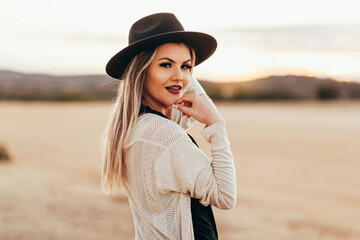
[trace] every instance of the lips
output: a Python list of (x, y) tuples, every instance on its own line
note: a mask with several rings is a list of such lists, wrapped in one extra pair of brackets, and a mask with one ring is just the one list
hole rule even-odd
[(182, 88), (182, 86), (180, 85), (173, 85), (165, 87), (167, 90), (169, 92), (173, 94), (179, 94)]

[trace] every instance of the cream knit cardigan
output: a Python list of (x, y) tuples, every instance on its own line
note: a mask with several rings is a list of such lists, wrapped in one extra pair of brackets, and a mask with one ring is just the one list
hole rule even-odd
[[(199, 199), (201, 204), (205, 206), (210, 204), (221, 209), (233, 208), (236, 204), (236, 176), (233, 158), (230, 148), (230, 143), (227, 136), (224, 119), (201, 130), (201, 134), (211, 145), (211, 160), (192, 142), (185, 130), (189, 126), (194, 123), (194, 119), (182, 117), (180, 112), (174, 108), (172, 121), (152, 113), (147, 113), (140, 116), (134, 131), (128, 142), (124, 145), (126, 154), (125, 159), (127, 166), (128, 181), (124, 185), (127, 193), (134, 220), (135, 232), (135, 239), (194, 239), (191, 211), (190, 197)], [(188, 90), (196, 93), (205, 92), (197, 81), (193, 79)]]

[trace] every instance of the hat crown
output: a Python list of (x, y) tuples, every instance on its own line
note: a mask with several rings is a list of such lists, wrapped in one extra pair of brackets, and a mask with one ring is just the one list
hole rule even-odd
[(184, 28), (174, 14), (170, 13), (159, 13), (150, 15), (139, 20), (133, 24), (129, 32), (129, 40), (128, 38), (129, 45), (136, 42), (146, 38), (151, 37), (155, 35), (163, 34), (171, 32), (184, 31)]

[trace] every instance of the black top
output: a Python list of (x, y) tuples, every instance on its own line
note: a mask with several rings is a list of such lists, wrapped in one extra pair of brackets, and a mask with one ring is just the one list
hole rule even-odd
[[(199, 199), (191, 198), (191, 212), (195, 239), (200, 240), (213, 240), (218, 239), (217, 229), (211, 205), (209, 205), (206, 207), (199, 202)], [(144, 113), (152, 113), (168, 119), (165, 115), (159, 112), (154, 110), (147, 106), (141, 105), (139, 114)], [(192, 136), (188, 134), (193, 143), (198, 147), (197, 143), (195, 141)]]

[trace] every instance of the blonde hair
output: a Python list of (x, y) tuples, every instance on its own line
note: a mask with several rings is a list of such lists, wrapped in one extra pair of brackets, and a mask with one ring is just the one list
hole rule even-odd
[[(122, 182), (126, 182), (127, 178), (126, 170), (125, 155), (123, 147), (127, 139), (131, 134), (138, 119), (141, 104), (144, 99), (145, 87), (145, 83), (147, 75), (147, 69), (153, 60), (157, 50), (157, 48), (153, 50), (141, 52), (132, 59), (127, 68), (119, 85), (116, 98), (110, 115), (107, 122), (102, 138), (102, 158), (101, 181), (102, 190), (107, 194), (115, 195), (115, 189), (120, 187)], [(192, 67), (195, 63), (195, 53), (193, 49), (189, 47), (192, 60)]]

